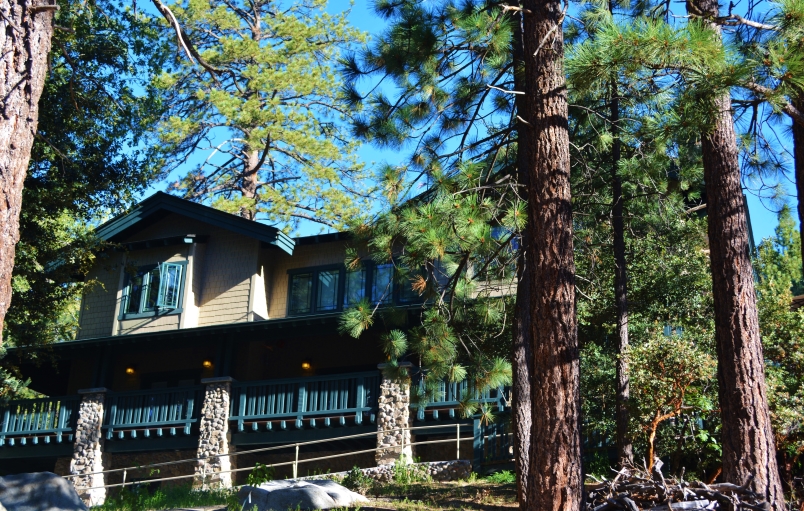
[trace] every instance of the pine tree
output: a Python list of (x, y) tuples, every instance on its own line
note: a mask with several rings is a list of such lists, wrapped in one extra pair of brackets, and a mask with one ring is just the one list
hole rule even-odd
[[(528, 268), (521, 255), (528, 243), (522, 201), (527, 182), (521, 155), (512, 150), (521, 124), (516, 121), (517, 109), (521, 108), (522, 53), (520, 19), (501, 15), (516, 6), (493, 2), (465, 2), (459, 6), (451, 3), (431, 9), (416, 2), (377, 2), (374, 8), (392, 24), (375, 45), (343, 62), (349, 81), (348, 94), (356, 108), (366, 105), (367, 111), (355, 124), (355, 134), (378, 145), (396, 147), (414, 146), (411, 157), (400, 165), (386, 168), (384, 186), (393, 204), (399, 205), (422, 189), (434, 185), (433, 191), (400, 208), (400, 219), (409, 212), (430, 220), (422, 233), (416, 230), (379, 236), (370, 228), (368, 238), (391, 240), (409, 253), (418, 235), (443, 247), (449, 263), (440, 265), (446, 271), (442, 278), (427, 280), (437, 296), (450, 296), (448, 306), (441, 308), (454, 332), (461, 332), (468, 316), (455, 310), (476, 310), (481, 323), (502, 322), (491, 339), (497, 344), (510, 345), (498, 333), (513, 328), (513, 417), (519, 505), (525, 504), (531, 424), (530, 389), (532, 384), (527, 276)], [(484, 281), (513, 282), (511, 266), (516, 260), (517, 305), (511, 322), (510, 305), (506, 300), (475, 300), (486, 293)], [(382, 85), (366, 95), (360, 92), (360, 80), (365, 76), (382, 76), (389, 86)], [(497, 236), (492, 239), (475, 218), (456, 215), (487, 211), (486, 221), (497, 227)], [(461, 207), (435, 214), (425, 209), (451, 196)], [(469, 374), (479, 384), (489, 380), (482, 365), (472, 364)], [(454, 233), (463, 231), (471, 220), (479, 235), (456, 241)], [(465, 343), (481, 360), (491, 346), (477, 351), (474, 339)], [(465, 294), (462, 281), (473, 283), (474, 290)], [(484, 201), (491, 199), (496, 206), (490, 211)], [(390, 253), (384, 241), (383, 251)]]
[(157, 78), (155, 84), (167, 93), (169, 110), (158, 133), (170, 171), (185, 162), (192, 155), (202, 153), (207, 157), (182, 179), (173, 183), (170, 188), (190, 200), (209, 201), (213, 206), (255, 220), (259, 216), (269, 222), (293, 226), (304, 220), (332, 228), (341, 228), (349, 218), (368, 210), (367, 170), (356, 160), (356, 145), (341, 129), (351, 112), (340, 96), (340, 83), (333, 66), (342, 51), (365, 37), (347, 24), (346, 14), (327, 15), (324, 0), (289, 2), (266, 0), (220, 4), (213, 2), (181, 2), (168, 6), (154, 1), (171, 24), (165, 31), (176, 31), (187, 56)]

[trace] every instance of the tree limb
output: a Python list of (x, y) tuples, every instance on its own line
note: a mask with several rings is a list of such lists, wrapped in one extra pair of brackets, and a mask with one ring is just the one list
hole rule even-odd
[(222, 73), (225, 71), (209, 64), (203, 59), (195, 48), (187, 35), (181, 27), (178, 21), (170, 9), (159, 0), (152, 0), (152, 2), (173, 28), (176, 33), (178, 42), (190, 61), (195, 64), (196, 60), (200, 65), (214, 76)]

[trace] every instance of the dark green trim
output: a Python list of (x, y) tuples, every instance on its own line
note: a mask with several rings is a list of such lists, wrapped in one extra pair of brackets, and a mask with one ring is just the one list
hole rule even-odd
[[(149, 343), (165, 343), (182, 339), (195, 344), (199, 338), (216, 338), (227, 335), (232, 335), (235, 341), (242, 336), (238, 334), (252, 332), (266, 334), (287, 330), (308, 330), (313, 331), (318, 335), (325, 334), (328, 327), (333, 334), (338, 335), (338, 326), (341, 312), (331, 312), (324, 314), (304, 315), (265, 321), (247, 322), (144, 333), (101, 337), (57, 343), (47, 345), (47, 349), (56, 354), (63, 354), (70, 351), (83, 350), (94, 350), (106, 346), (131, 345)], [(406, 306), (396, 306), (397, 310), (417, 311), (423, 308), (421, 304)], [(28, 351), (31, 347), (9, 347), (7, 351), (11, 354), (18, 350)], [(381, 329), (380, 323), (371, 329)]]
[[(288, 430), (282, 431), (239, 433), (232, 434), (231, 445), (238, 446), (279, 444), (326, 439), (350, 435), (377, 432), (377, 427), (374, 423), (362, 426), (344, 426), (322, 427), (314, 429), (295, 430), (292, 421), (288, 421)], [(368, 436), (364, 439), (375, 440)]]
[(189, 234), (185, 235), (169, 237), (122, 244), (125, 250), (130, 252), (134, 251), (166, 246), (183, 245), (198, 243), (207, 243), (209, 236), (207, 235), (198, 236), (194, 234)]
[[(118, 319), (120, 321), (147, 318), (154, 318), (160, 316), (168, 316), (182, 313), (188, 262), (187, 260), (184, 261), (174, 261), (170, 263), (183, 266), (178, 299), (179, 306), (173, 309), (168, 309), (160, 310), (157, 306), (154, 310), (137, 313), (125, 313), (124, 310), (127, 305), (131, 275), (126, 272), (122, 297)], [(137, 272), (148, 271), (161, 265), (161, 263), (146, 265), (137, 268)]]
[(60, 457), (71, 456), (73, 453), (73, 442), (69, 442), (65, 440), (61, 443), (56, 443), (44, 444), (40, 439), (40, 444), (34, 445), (16, 445), (12, 447), (7, 446), (0, 448), (0, 459), (16, 459), (44, 457)]
[(96, 233), (101, 239), (112, 242), (123, 241), (127, 231), (148, 218), (163, 212), (173, 213), (185, 216), (246, 236), (256, 239), (279, 248), (291, 256), (295, 245), (294, 240), (275, 227), (252, 221), (193, 202), (189, 201), (162, 192), (158, 192), (131, 208), (127, 213), (118, 216), (101, 225), (96, 229)]
[(113, 453), (141, 452), (148, 451), (176, 450), (187, 449), (197, 449), (198, 445), (198, 435), (185, 435), (179, 431), (177, 427), (177, 436), (171, 436), (168, 434), (162, 437), (156, 437), (154, 432), (150, 438), (140, 438), (132, 439), (128, 438), (121, 440), (106, 440), (104, 446), (104, 452)]

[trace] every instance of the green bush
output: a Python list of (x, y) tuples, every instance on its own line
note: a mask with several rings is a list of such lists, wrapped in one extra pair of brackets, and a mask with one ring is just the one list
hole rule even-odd
[(506, 470), (502, 470), (504, 471), (493, 473), (486, 477), (486, 480), (491, 483), (498, 484), (510, 484), (516, 482), (516, 476), (514, 472)]
[(343, 486), (350, 490), (361, 494), (366, 495), (374, 488), (375, 482), (372, 478), (364, 474), (359, 467), (355, 466), (349, 472), (341, 482)]

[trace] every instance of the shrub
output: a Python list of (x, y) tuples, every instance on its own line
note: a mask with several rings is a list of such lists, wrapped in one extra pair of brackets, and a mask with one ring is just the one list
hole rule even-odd
[(496, 484), (510, 484), (516, 482), (516, 477), (514, 472), (506, 470), (502, 470), (504, 471), (494, 473), (490, 475), (486, 478), (488, 482)]
[(360, 494), (365, 495), (373, 489), (375, 482), (372, 478), (364, 474), (358, 466), (353, 467), (342, 481), (341, 484), (345, 487)]

